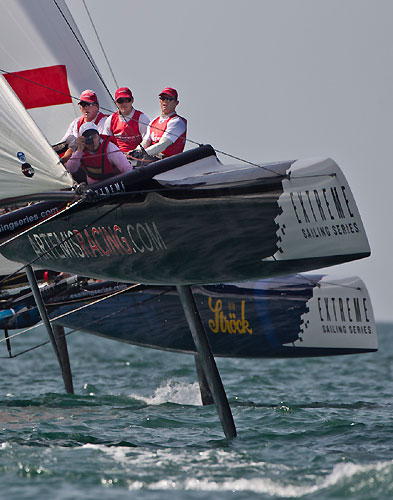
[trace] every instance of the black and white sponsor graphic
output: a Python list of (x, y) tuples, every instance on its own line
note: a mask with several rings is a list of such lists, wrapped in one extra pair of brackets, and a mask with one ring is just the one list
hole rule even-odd
[(23, 163), (21, 167), (22, 169), (22, 173), (27, 177), (33, 177), (35, 172), (34, 168), (28, 163)]
[(26, 157), (24, 152), (21, 151), (17, 153), (17, 157), (20, 162), (22, 163), (21, 168), (23, 174), (27, 177), (33, 177), (35, 172), (34, 168), (28, 163), (26, 161)]
[(358, 277), (336, 279), (326, 276), (319, 281), (319, 286), (314, 287), (312, 297), (307, 303), (308, 311), (302, 315), (301, 332), (298, 340), (288, 345), (305, 348), (307, 347), (367, 349), (378, 349), (376, 327), (371, 302), (366, 287)]
[(275, 220), (277, 226), (278, 250), (271, 259), (278, 260), (296, 258), (316, 257), (343, 254), (369, 253), (369, 246), (366, 234), (355, 202), (347, 181), (337, 164), (331, 158), (322, 160), (303, 160), (294, 162), (289, 171), (290, 175), (288, 179), (283, 180), (283, 192), (277, 202), (282, 210)]

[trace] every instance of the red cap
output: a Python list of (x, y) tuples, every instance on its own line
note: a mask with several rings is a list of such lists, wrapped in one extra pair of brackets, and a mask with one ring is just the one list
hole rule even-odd
[(115, 100), (117, 100), (120, 98), (133, 98), (132, 93), (130, 89), (126, 87), (120, 87), (122, 88), (118, 88), (115, 93)]
[(177, 91), (173, 88), (167, 87), (162, 90), (159, 95), (160, 96), (164, 94), (168, 95), (175, 98), (177, 101), (178, 99), (178, 95)]
[(96, 95), (94, 91), (89, 89), (87, 89), (82, 92), (80, 96), (80, 101), (82, 101), (90, 103), (98, 103), (98, 100)]

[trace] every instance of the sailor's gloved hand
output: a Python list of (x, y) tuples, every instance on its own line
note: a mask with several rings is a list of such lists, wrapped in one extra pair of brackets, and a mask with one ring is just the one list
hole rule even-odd
[(129, 151), (127, 154), (127, 159), (130, 160), (135, 160), (142, 159), (143, 157), (143, 152), (140, 150), (134, 149), (136, 150)]
[(66, 139), (66, 143), (67, 143), (69, 148), (71, 148), (73, 152), (75, 152), (77, 148), (77, 146), (76, 137), (73, 135), (69, 135)]

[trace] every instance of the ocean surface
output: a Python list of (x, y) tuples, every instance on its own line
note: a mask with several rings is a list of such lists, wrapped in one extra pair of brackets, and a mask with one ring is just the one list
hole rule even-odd
[[(63, 499), (216, 499), (276, 499), (393, 499), (393, 324), (378, 324), (380, 349), (377, 353), (338, 357), (283, 360), (218, 359), (217, 362), (234, 416), (239, 437), (229, 441), (225, 438), (214, 406), (202, 407), (196, 376), (193, 357), (130, 346), (77, 332), (67, 336), (76, 394), (66, 396), (53, 350), (49, 345), (13, 359), (0, 359), (0, 499)], [(12, 346), (15, 354), (46, 339), (44, 330), (40, 329), (13, 339)], [(0, 356), (7, 356), (5, 344), (0, 342)]]

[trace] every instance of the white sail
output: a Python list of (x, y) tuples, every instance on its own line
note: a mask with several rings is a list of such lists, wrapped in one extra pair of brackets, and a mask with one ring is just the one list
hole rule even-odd
[(0, 199), (4, 199), (19, 196), (56, 190), (72, 186), (72, 179), (60, 162), (59, 158), (27, 112), (6, 81), (1, 76), (0, 84)]
[[(52, 191), (71, 186), (72, 180), (59, 162), (59, 158), (50, 147), (47, 140), (52, 144), (57, 143), (64, 135), (71, 121), (81, 113), (77, 104), (81, 92), (86, 89), (94, 89), (100, 101), (101, 110), (105, 113), (114, 108), (112, 100), (101, 81), (94, 63), (64, 0), (0, 0), (0, 30), (2, 34), (0, 44), (0, 73), (10, 81), (22, 102), (31, 101), (26, 110), (1, 76), (0, 81), (0, 199), (47, 191)], [(24, 176), (22, 169), (22, 163), (29, 163), (34, 170), (33, 177)], [(8, 267), (6, 260), (2, 274), (14, 271), (20, 265), (12, 263)]]
[(64, 0), (0, 0), (0, 30), (1, 34), (0, 49), (0, 69), (14, 89), (18, 86), (17, 94), (23, 103), (26, 97), (29, 101), (27, 108), (29, 113), (52, 145), (59, 142), (73, 119), (81, 114), (77, 104), (82, 90), (92, 89), (96, 92), (102, 112), (107, 114), (116, 107), (98, 75), (98, 71)]

